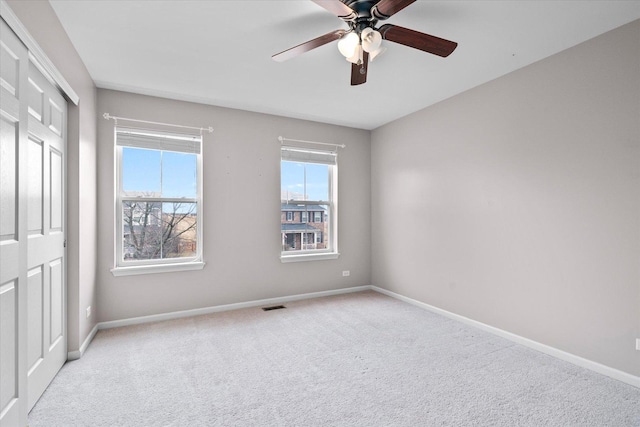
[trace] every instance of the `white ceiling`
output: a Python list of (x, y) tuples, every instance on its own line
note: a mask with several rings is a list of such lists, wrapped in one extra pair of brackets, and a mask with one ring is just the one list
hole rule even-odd
[(339, 28), (347, 28), (343, 22), (309, 0), (201, 0), (197, 1), (101, 0), (49, 0), (98, 87), (121, 90), (367, 129), (372, 129), (575, 45), (640, 17), (640, 1), (550, 1), (480, 1), (418, 1), (392, 17), (387, 22), (458, 42), (460, 46), (446, 59), (393, 43), (385, 42), (389, 50), (370, 65), (367, 84), (350, 87), (350, 64), (340, 55), (334, 42), (282, 63), (272, 61), (271, 55)]

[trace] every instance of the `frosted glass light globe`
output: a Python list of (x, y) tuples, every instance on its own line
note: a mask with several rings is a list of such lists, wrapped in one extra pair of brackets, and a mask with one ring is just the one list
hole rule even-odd
[(361, 33), (362, 45), (364, 50), (369, 53), (374, 51), (380, 48), (382, 40), (381, 34), (377, 31), (369, 27), (364, 29)]
[(345, 36), (342, 37), (338, 43), (338, 48), (341, 54), (347, 58), (351, 57), (354, 55), (356, 48), (359, 44), (360, 40), (358, 35), (354, 32), (350, 32)]
[(349, 57), (345, 58), (348, 59), (346, 60), (354, 64), (360, 64), (362, 63), (363, 55), (363, 51), (362, 46), (359, 45), (358, 44), (354, 50), (354, 54)]

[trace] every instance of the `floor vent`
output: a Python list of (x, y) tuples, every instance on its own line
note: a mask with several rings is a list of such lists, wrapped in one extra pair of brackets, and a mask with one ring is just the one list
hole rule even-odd
[(277, 306), (263, 307), (262, 310), (264, 311), (268, 311), (282, 309), (287, 308), (283, 305), (275, 305)]

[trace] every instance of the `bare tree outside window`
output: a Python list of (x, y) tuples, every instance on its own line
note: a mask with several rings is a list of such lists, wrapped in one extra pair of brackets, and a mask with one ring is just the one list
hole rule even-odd
[(124, 258), (139, 260), (190, 257), (195, 256), (197, 249), (197, 215), (195, 203), (170, 203), (127, 201), (123, 203), (123, 216)]

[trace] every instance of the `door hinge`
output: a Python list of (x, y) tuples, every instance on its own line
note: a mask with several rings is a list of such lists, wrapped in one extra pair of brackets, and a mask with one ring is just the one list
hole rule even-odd
[(67, 242), (66, 238), (63, 242), (63, 247), (66, 248), (67, 246)]

